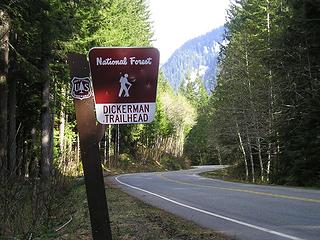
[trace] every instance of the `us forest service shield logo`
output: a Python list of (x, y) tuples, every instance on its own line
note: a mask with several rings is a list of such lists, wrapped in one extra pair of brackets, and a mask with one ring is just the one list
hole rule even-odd
[(73, 98), (81, 100), (90, 98), (92, 95), (93, 90), (92, 92), (91, 83), (89, 77), (82, 78), (76, 77), (74, 77), (71, 82), (72, 86), (71, 94)]

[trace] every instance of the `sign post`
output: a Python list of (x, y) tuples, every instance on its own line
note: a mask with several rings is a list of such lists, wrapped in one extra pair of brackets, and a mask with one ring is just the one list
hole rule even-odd
[(77, 127), (79, 134), (80, 140), (81, 156), (83, 167), (86, 188), (88, 204), (92, 230), (92, 236), (94, 240), (111, 240), (112, 238), (108, 210), (105, 189), (103, 176), (99, 153), (99, 144), (104, 132), (104, 125), (98, 124), (97, 126), (94, 111), (94, 101), (89, 76), (89, 68), (86, 56), (78, 54), (69, 54), (68, 59), (72, 81), (72, 94), (74, 101), (76, 113)]
[[(154, 119), (156, 108), (156, 100), (157, 82), (159, 63), (159, 53), (157, 49), (153, 48), (92, 48), (89, 53), (89, 58), (91, 74), (91, 81), (88, 62), (85, 55), (77, 54), (69, 54), (68, 59), (71, 74), (72, 92), (71, 94), (74, 99), (76, 114), (77, 124), (80, 140), (81, 155), (83, 166), (89, 210), (92, 229), (92, 235), (94, 240), (111, 240), (112, 238), (108, 210), (99, 151), (99, 145), (105, 130), (105, 124), (118, 124), (149, 123)], [(99, 123), (96, 123), (96, 118)]]
[(157, 83), (159, 64), (159, 53), (157, 49), (153, 48), (92, 48), (89, 53), (89, 60), (95, 99), (96, 116), (98, 121), (102, 124), (120, 124), (143, 123), (149, 123), (154, 119), (156, 108), (156, 99)]

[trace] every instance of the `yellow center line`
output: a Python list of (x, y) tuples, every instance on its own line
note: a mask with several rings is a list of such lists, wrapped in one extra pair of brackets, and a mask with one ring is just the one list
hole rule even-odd
[(210, 188), (223, 190), (241, 192), (248, 193), (257, 195), (268, 196), (276, 198), (280, 198), (294, 200), (303, 201), (307, 202), (320, 203), (320, 199), (316, 198), (309, 198), (299, 197), (287, 195), (279, 194), (275, 194), (266, 192), (262, 192), (245, 189), (233, 188), (220, 187), (205, 185), (201, 185), (188, 182), (178, 181), (180, 180), (174, 180), (167, 177), (163, 176), (163, 174), (158, 174), (159, 177), (165, 180), (173, 182), (180, 184), (192, 186), (197, 187)]

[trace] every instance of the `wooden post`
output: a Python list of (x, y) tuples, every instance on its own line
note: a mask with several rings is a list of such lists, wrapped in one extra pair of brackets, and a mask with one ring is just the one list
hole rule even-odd
[[(102, 138), (104, 131), (104, 125), (96, 124), (96, 121), (94, 109), (94, 102), (93, 97), (81, 100), (79, 99), (74, 99), (77, 123), (77, 128), (79, 133), (80, 141), (81, 157), (83, 166), (85, 181), (90, 217), (92, 229), (92, 235), (94, 240), (111, 240), (112, 238), (109, 217), (106, 196), (99, 151), (99, 142)], [(80, 78), (89, 77), (89, 66), (85, 55), (77, 54), (69, 54), (68, 59), (72, 79), (76, 77)]]
[(4, 10), (0, 9), (0, 171), (3, 171), (3, 173), (7, 173), (7, 158), (8, 136), (8, 129), (7, 125), (8, 117), (8, 80), (9, 58), (9, 43), (10, 25), (10, 21), (9, 16)]

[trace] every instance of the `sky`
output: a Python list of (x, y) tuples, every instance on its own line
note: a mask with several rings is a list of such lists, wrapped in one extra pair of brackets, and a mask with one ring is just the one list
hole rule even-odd
[(190, 39), (200, 36), (224, 24), (226, 17), (226, 9), (228, 8), (230, 0), (149, 0), (149, 8), (151, 12), (151, 19), (153, 23), (153, 29), (155, 33), (153, 46), (160, 50), (160, 62), (163, 63), (170, 57), (172, 53)]

